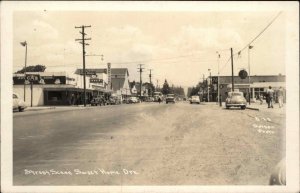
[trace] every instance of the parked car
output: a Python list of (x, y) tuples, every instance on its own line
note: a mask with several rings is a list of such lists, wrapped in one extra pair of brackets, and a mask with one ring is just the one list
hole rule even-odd
[(148, 102), (154, 102), (154, 97), (149, 97), (147, 101)]
[(175, 103), (175, 99), (174, 94), (167, 94), (166, 99), (165, 97), (166, 104), (171, 103), (169, 102)]
[(137, 97), (130, 97), (129, 99), (129, 103), (138, 103), (139, 101)]
[(198, 95), (195, 95), (191, 97), (190, 104), (191, 104), (195, 103), (200, 104), (200, 99)]
[(13, 111), (16, 110), (18, 110), (20, 112), (25, 111), (23, 110), (27, 108), (28, 107), (24, 104), (26, 103), (20, 98), (18, 94), (14, 93), (13, 94)]
[(243, 93), (241, 92), (233, 91), (235, 92), (229, 92), (225, 102), (225, 106), (228, 110), (229, 107), (240, 107), (241, 109), (245, 109), (247, 104), (247, 102), (244, 96), (243, 97)]
[(91, 106), (99, 106), (97, 105), (102, 106), (103, 104), (103, 107), (106, 103), (103, 97), (96, 97), (92, 99), (91, 102)]
[(110, 105), (116, 105), (121, 104), (121, 100), (119, 98), (115, 97), (110, 97), (108, 101), (106, 102)]

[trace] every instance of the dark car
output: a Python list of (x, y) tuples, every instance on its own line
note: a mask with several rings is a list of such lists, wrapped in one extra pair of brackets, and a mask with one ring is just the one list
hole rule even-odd
[(110, 105), (116, 105), (121, 104), (121, 100), (117, 97), (110, 97), (108, 101), (106, 102)]
[(97, 105), (101, 106), (106, 104), (106, 103), (103, 97), (95, 97), (97, 98), (93, 98), (91, 101), (91, 106), (99, 106)]
[(166, 99), (165, 97), (166, 104), (171, 103), (175, 103), (175, 99), (174, 94), (167, 94)]

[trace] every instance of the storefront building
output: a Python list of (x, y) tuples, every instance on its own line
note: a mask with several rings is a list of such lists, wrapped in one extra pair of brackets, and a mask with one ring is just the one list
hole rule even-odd
[[(247, 79), (242, 79), (238, 76), (234, 76), (234, 89), (243, 92), (246, 99), (249, 100), (249, 93), (250, 95), (251, 101), (255, 102), (258, 98), (260, 95), (265, 96), (267, 88), (268, 89), (270, 85), (275, 92), (275, 100), (277, 100), (276, 98), (276, 94), (279, 88), (281, 87), (285, 90), (286, 86), (285, 81), (285, 75), (258, 75), (256, 76), (251, 76), (249, 81), (249, 77), (245, 78)], [(226, 99), (228, 91), (229, 93), (232, 89), (232, 77), (230, 76), (220, 76), (219, 79), (219, 90), (223, 103)], [(210, 92), (211, 90), (210, 97), (211, 101), (217, 102), (218, 88), (218, 77), (216, 76), (212, 76), (212, 82)]]
[[(79, 80), (82, 78), (75, 75), (67, 76), (65, 72), (27, 72), (25, 77), (24, 74), (13, 74), (13, 92), (19, 95), (23, 99), (25, 93), (25, 102), (27, 106), (32, 106), (55, 105), (80, 105), (84, 103), (83, 97), (84, 93), (83, 85)], [(87, 104), (89, 104), (91, 99), (93, 95), (94, 90), (89, 85), (86, 90), (86, 96)], [(87, 86), (90, 82), (87, 77)]]
[[(129, 73), (127, 68), (112, 68), (108, 67), (110, 68), (100, 68), (86, 69), (86, 76), (90, 78), (90, 85), (93, 89), (97, 90), (101, 93), (104, 94), (108, 92), (121, 98), (125, 98), (132, 95), (131, 94), (131, 93), (129, 85)], [(75, 74), (83, 76), (83, 70), (78, 68), (75, 72)]]

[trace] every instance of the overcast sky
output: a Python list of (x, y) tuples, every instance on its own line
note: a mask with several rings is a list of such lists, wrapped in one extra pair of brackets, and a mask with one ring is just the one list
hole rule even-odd
[[(230, 55), (230, 47), (235, 54), (246, 45), (277, 15), (279, 11), (253, 12), (173, 12), (165, 11), (161, 12), (145, 11), (141, 12), (133, 11), (84, 11), (54, 11), (43, 10), (39, 11), (15, 11), (13, 17), (13, 71), (21, 69), (24, 64), (25, 49), (20, 45), (20, 41), (28, 41), (28, 60), (27, 65), (43, 64), (47, 67), (46, 71), (66, 71), (72, 74), (77, 67), (82, 67), (82, 46), (74, 40), (82, 36), (74, 26), (87, 25), (93, 26), (86, 29), (87, 37), (93, 38), (89, 42), (90, 46), (86, 47), (87, 54), (103, 54), (104, 58), (86, 56), (86, 68), (106, 67), (106, 63), (110, 62), (113, 68), (120, 67), (129, 68), (130, 80), (139, 80), (137, 69), (139, 63), (145, 64), (144, 81), (149, 81), (149, 69), (153, 69), (153, 81), (159, 80), (160, 85), (166, 78), (170, 84), (185, 86), (192, 86), (202, 79), (203, 75), (208, 76), (208, 69), (211, 69), (212, 75), (217, 75), (218, 67), (216, 50), (221, 52), (220, 64), (220, 75), (231, 75), (230, 61), (225, 65)], [(251, 75), (272, 75), (285, 74), (286, 30), (287, 22), (284, 11), (273, 24), (252, 44), (254, 48), (250, 52)], [(243, 68), (248, 69), (248, 54), (247, 49), (238, 57), (234, 56), (234, 65), (235, 75)]]

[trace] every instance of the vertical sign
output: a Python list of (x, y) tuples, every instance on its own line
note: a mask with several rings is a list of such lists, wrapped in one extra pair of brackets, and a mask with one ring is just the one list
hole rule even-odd
[(108, 83), (108, 89), (112, 89), (111, 86), (111, 65), (109, 62), (107, 65), (107, 69)]

